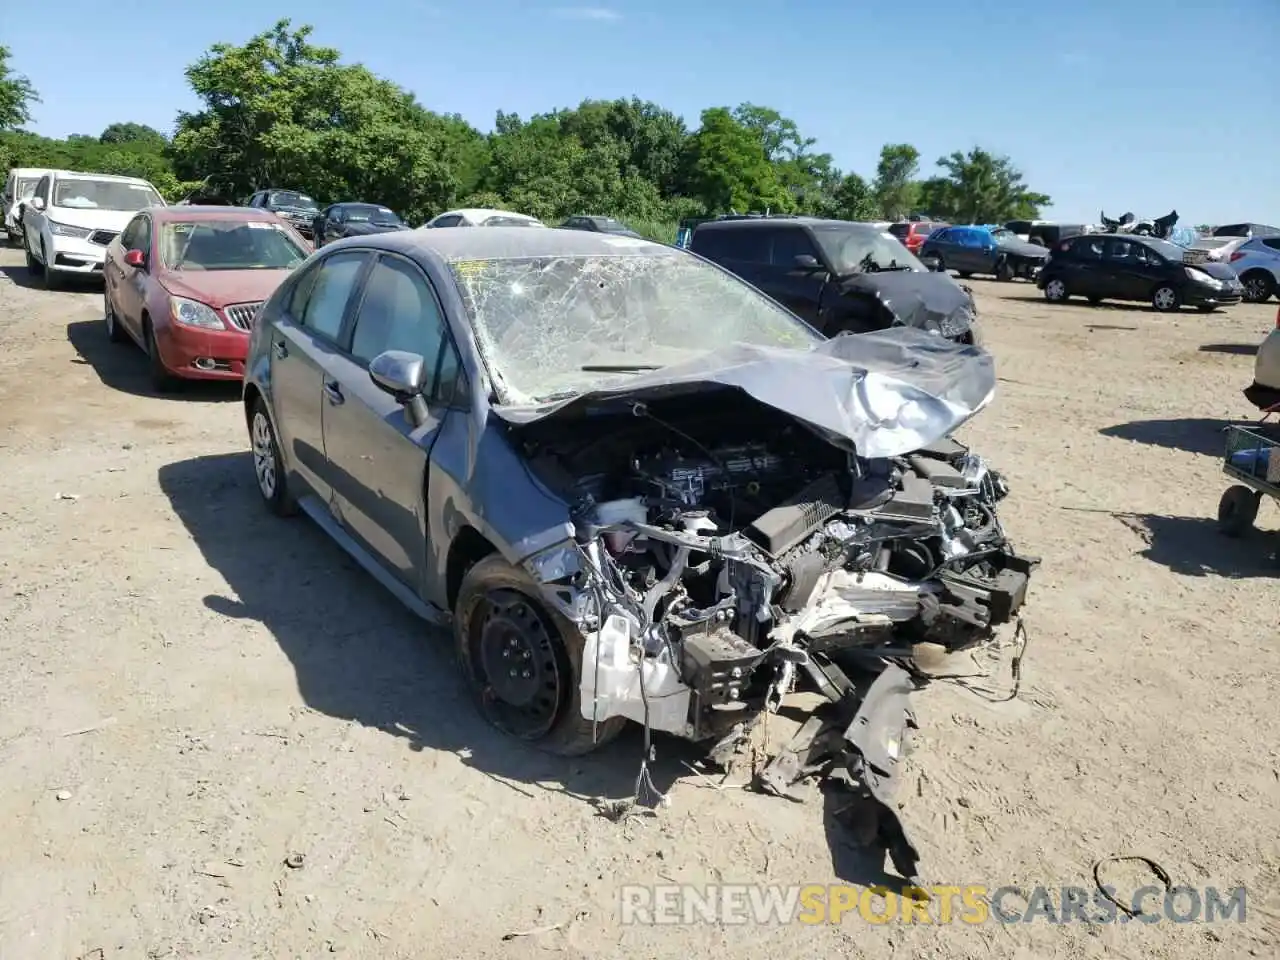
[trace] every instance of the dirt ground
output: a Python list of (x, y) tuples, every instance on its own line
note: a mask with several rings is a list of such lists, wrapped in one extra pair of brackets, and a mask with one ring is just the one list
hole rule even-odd
[[(675, 957), (1216, 958), (1274, 956), (1280, 935), (1280, 584), (1273, 531), (1230, 542), (1215, 533), (1221, 424), (1253, 413), (1240, 395), (1276, 304), (1170, 318), (1133, 308), (1048, 307), (1029, 284), (974, 283), (1001, 381), (996, 401), (963, 433), (1007, 475), (1013, 489), (1002, 516), (1022, 549), (1043, 556), (1026, 613), (1030, 639), (1018, 698), (994, 704), (954, 684), (935, 684), (916, 699), (921, 728), (901, 786), (902, 813), (920, 851), (926, 883), (1092, 888), (1095, 860), (1134, 854), (1156, 859), (1177, 885), (1249, 888), (1245, 923), (872, 925), (852, 913), (837, 925), (622, 925), (617, 901), (621, 884), (870, 884), (882, 876), (829, 825), (820, 795), (800, 804), (722, 788), (685, 767), (698, 756), (676, 741), (658, 738), (655, 780), (671, 801), (658, 815), (613, 823), (592, 800), (631, 795), (642, 747), (638, 734), (575, 762), (548, 758), (506, 741), (478, 720), (457, 682), (450, 652), (307, 521), (270, 518), (258, 502), (236, 390), (198, 389), (162, 399), (147, 390), (142, 353), (106, 342), (100, 286), (53, 293), (31, 287), (16, 249), (0, 252), (0, 959), (69, 958), (513, 957)], [(1130, 892), (1151, 878), (1115, 865), (1105, 879)], [(1259, 526), (1280, 528), (1280, 510), (1264, 503)]]

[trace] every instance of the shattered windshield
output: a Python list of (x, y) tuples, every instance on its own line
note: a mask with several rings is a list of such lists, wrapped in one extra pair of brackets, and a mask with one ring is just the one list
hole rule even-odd
[(814, 234), (823, 250), (839, 274), (879, 270), (906, 269), (923, 271), (927, 268), (893, 236), (868, 227), (835, 224), (814, 226)]
[(157, 192), (148, 185), (126, 181), (60, 177), (55, 182), (53, 205), (59, 207), (133, 212), (151, 206), (163, 205), (164, 202)]
[(277, 208), (298, 210), (308, 212), (319, 212), (318, 204), (311, 197), (292, 191), (275, 191), (270, 194), (269, 205)]
[(167, 268), (174, 270), (223, 270), (290, 269), (306, 258), (307, 254), (284, 229), (275, 224), (252, 221), (226, 220), (203, 220), (195, 222), (176, 222), (164, 224), (161, 229), (159, 249), (162, 261)]
[(806, 349), (824, 339), (747, 284), (691, 256), (675, 251), (659, 253), (469, 260), (450, 264), (482, 354), (509, 403), (530, 403), (565, 397), (606, 385), (614, 385), (635, 373), (684, 361), (732, 342)]
[(361, 206), (352, 205), (345, 208), (347, 222), (370, 222), (376, 225), (396, 225), (401, 223), (399, 217), (389, 208), (371, 205)]

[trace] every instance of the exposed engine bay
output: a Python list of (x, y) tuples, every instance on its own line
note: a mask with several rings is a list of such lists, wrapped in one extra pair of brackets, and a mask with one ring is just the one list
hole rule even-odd
[(1009, 489), (1000, 474), (949, 436), (906, 455), (869, 460), (841, 448), (786, 413), (728, 391), (712, 391), (692, 399), (622, 400), (594, 416), (525, 434), (527, 461), (541, 480), (575, 502), (576, 554), (529, 566), (561, 611), (581, 625), (586, 638), (581, 681), (581, 715), (599, 722), (617, 715), (689, 739), (713, 743), (711, 757), (723, 756), (792, 691), (808, 688), (829, 701), (764, 773), (761, 785), (783, 795), (793, 781), (816, 774), (841, 779), (867, 805), (877, 835), (904, 876), (913, 876), (917, 857), (889, 802), (889, 784), (911, 716), (904, 699), (916, 681), (902, 666), (917, 643), (940, 644), (952, 650), (984, 641), (1019, 614), (1036, 559), (1018, 555), (1005, 537), (996, 508)]

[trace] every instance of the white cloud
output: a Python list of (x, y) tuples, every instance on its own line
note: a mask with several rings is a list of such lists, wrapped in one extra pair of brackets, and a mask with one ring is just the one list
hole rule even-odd
[(570, 19), (596, 21), (617, 21), (622, 19), (622, 13), (609, 8), (599, 7), (561, 7), (552, 11), (555, 16), (564, 19)]

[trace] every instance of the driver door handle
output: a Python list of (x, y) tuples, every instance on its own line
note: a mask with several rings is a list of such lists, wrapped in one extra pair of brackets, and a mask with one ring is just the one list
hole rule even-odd
[(331, 405), (340, 405), (345, 401), (339, 383), (335, 380), (330, 379), (324, 381), (323, 386), (326, 395)]
[(282, 359), (286, 358), (288, 355), (288, 349), (284, 340), (277, 340), (273, 342), (273, 350), (276, 357)]

